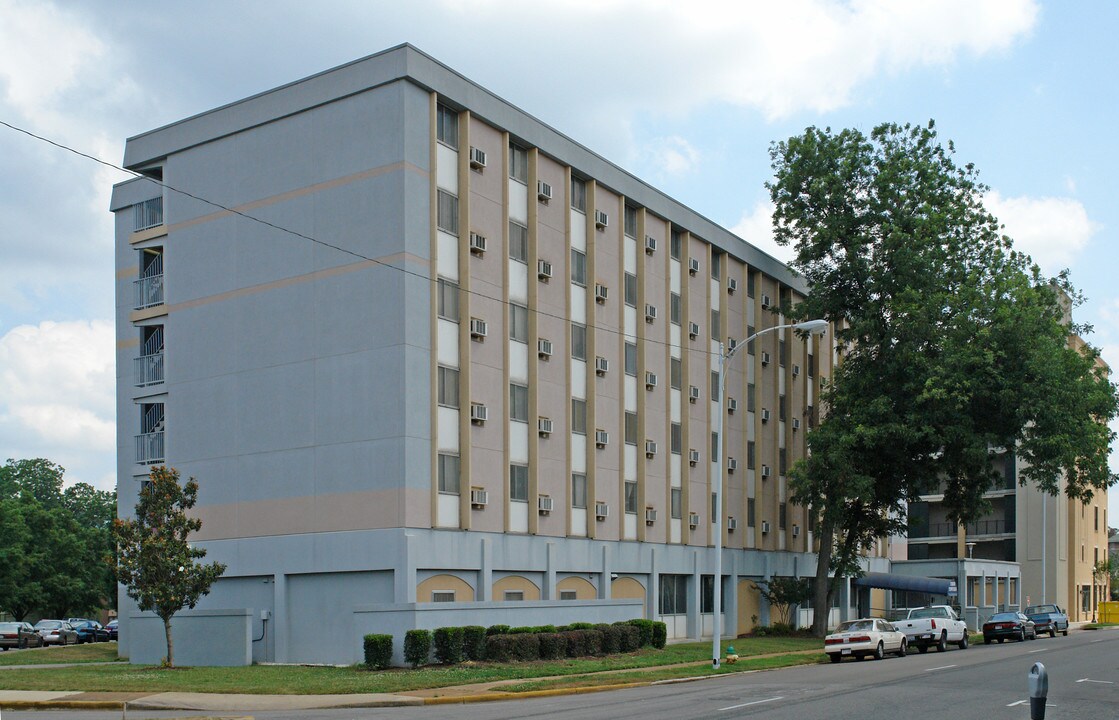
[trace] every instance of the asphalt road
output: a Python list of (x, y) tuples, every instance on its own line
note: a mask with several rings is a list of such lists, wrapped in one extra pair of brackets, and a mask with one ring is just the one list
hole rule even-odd
[[(401, 708), (239, 714), (259, 720), (506, 720), (525, 718), (562, 718), (566, 720), (625, 720), (757, 718), (768, 720), (811, 720), (816, 718), (917, 717), (988, 720), (1029, 718), (1027, 674), (1034, 661), (1044, 663), (1049, 673), (1049, 700), (1046, 720), (1073, 718), (1119, 718), (1119, 631), (1084, 632), (1027, 642), (972, 646), (964, 652), (957, 649), (875, 661), (846, 660), (838, 665), (818, 665), (616, 691), (505, 702)], [(79, 717), (83, 720), (118, 720), (121, 713), (71, 712), (4, 712), (3, 720), (50, 720)], [(128, 719), (198, 717), (198, 713), (128, 712)], [(223, 713), (222, 717), (236, 717), (238, 713)]]

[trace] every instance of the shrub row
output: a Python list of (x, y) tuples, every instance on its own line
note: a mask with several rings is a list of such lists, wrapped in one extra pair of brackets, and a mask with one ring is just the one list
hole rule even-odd
[[(642, 618), (610, 624), (575, 623), (565, 626), (510, 627), (506, 625), (453, 627), (443, 627), (433, 631), (417, 629), (405, 633), (404, 659), (414, 667), (429, 663), (433, 649), (436, 661), (443, 664), (456, 664), (465, 661), (489, 660), (496, 662), (510, 662), (631, 652), (645, 646), (664, 649), (668, 631), (664, 624)], [(392, 654), (392, 635), (365, 635), (364, 640), (365, 665), (373, 670), (388, 667)]]

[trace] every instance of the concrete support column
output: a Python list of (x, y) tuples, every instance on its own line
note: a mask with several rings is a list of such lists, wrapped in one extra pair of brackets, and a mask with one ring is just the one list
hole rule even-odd
[(289, 634), (286, 587), (286, 575), (279, 573), (274, 576), (273, 587), (273, 618), (271, 622), (274, 641), (274, 658), (276, 662), (289, 662), (288, 650), (289, 644)]
[(556, 590), (556, 573), (555, 560), (556, 550), (555, 543), (549, 541), (545, 547), (546, 551), (544, 585), (542, 589), (542, 598), (545, 600), (555, 600), (557, 595)]
[(737, 608), (738, 564), (737, 559), (739, 554), (733, 553), (726, 565), (730, 566), (725, 581), (719, 583), (720, 589), (724, 588), (728, 591), (723, 594), (724, 601), (721, 606), (723, 612), (724, 622), (722, 626), (722, 635), (729, 638), (735, 638), (738, 634), (737, 629), (738, 613)]
[(969, 604), (974, 604), (974, 598), (968, 598), (968, 581), (966, 569), (966, 562), (962, 561), (957, 563), (957, 575), (956, 579), (957, 587), (957, 596), (959, 600), (961, 618), (966, 620), (967, 616), (967, 608)]
[(398, 556), (396, 566), (394, 570), (394, 602), (398, 604), (410, 604), (416, 602), (416, 577), (415, 538), (411, 535), (405, 534), (402, 539), (403, 544), (402, 553)]
[(609, 547), (603, 544), (602, 551), (602, 566), (600, 579), (597, 596), (600, 599), (607, 599), (611, 598), (613, 569), (610, 560)]
[(698, 641), (703, 635), (702, 618), (700, 610), (702, 577), (699, 554), (698, 550), (693, 552), (693, 562), (692, 581), (690, 589), (687, 615), (688, 637)]
[(475, 590), (475, 599), (478, 601), (487, 601), (491, 600), (492, 588), (492, 553), (491, 542), (489, 538), (482, 538), (480, 545), (480, 568), (478, 578), (478, 586)]
[(656, 548), (651, 548), (650, 552), (649, 573), (646, 593), (647, 619), (654, 619), (658, 616), (659, 610), (658, 599), (659, 601), (659, 589), (660, 581), (657, 552)]
[(979, 589), (979, 601), (978, 606), (983, 609), (987, 604), (986, 596), (987, 586), (987, 578), (985, 570), (980, 576)]
[(850, 619), (850, 591), (851, 585), (849, 577), (843, 577), (839, 587), (840, 597), (840, 621), (844, 622)]

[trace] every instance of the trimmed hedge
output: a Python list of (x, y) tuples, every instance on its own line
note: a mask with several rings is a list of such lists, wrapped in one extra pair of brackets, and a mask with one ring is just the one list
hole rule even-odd
[(653, 621), (646, 619), (632, 619), (626, 622), (630, 625), (638, 628), (640, 633), (640, 646), (652, 645), (653, 635)]
[(506, 630), (507, 634), (528, 634), (551, 633), (556, 632), (556, 627), (553, 625), (547, 625), (543, 626), (529, 626), (513, 627)]
[(443, 664), (457, 664), (462, 662), (464, 658), (464, 627), (443, 627), (435, 630), (433, 635), (435, 656), (438, 661)]
[(493, 625), (488, 627), (486, 631), (486, 635), (489, 636), (503, 634), (509, 634), (510, 626), (506, 625)]
[(656, 621), (653, 623), (652, 646), (657, 649), (662, 649), (665, 647), (667, 640), (667, 627), (664, 622)]
[(427, 664), (430, 656), (432, 643), (432, 634), (429, 630), (421, 629), (414, 629), (406, 632), (404, 646), (404, 656), (406, 661), (414, 667)]
[(369, 634), (364, 636), (363, 641), (364, 661), (367, 668), (374, 669), (383, 669), (389, 667), (392, 659), (393, 643), (393, 636), (386, 634)]
[(538, 635), (539, 641), (539, 657), (543, 660), (552, 660), (562, 658), (566, 656), (568, 643), (568, 638), (564, 633), (542, 633)]
[(621, 622), (613, 625), (619, 632), (619, 652), (632, 652), (641, 648), (641, 635), (640, 630), (636, 627), (627, 623)]
[(595, 629), (602, 633), (602, 640), (601, 649), (602, 653), (608, 655), (617, 653), (621, 651), (621, 631), (617, 626), (606, 624), (599, 624)]
[(467, 660), (476, 661), (485, 660), (487, 634), (485, 628), (481, 626), (467, 626), (463, 628), (463, 651)]
[(541, 647), (540, 635), (527, 633), (494, 635), (488, 638), (486, 646), (486, 659), (491, 661), (500, 662), (527, 661), (539, 659)]

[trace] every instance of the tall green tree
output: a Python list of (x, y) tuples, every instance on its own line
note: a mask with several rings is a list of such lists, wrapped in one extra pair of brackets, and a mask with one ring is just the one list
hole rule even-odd
[(174, 667), (171, 620), (175, 613), (185, 608), (194, 608), (227, 566), (216, 562), (205, 565), (197, 562), (206, 556), (206, 551), (189, 544), (189, 536), (201, 529), (202, 521), (187, 514), (197, 501), (198, 484), (192, 477), (180, 486), (178, 470), (159, 465), (151, 470), (148, 483), (136, 506), (136, 519), (116, 519), (112, 531), (118, 547), (115, 571), (118, 580), (142, 610), (155, 612), (163, 620), (167, 651), (165, 665)]
[[(964, 523), (986, 510), (983, 494), (996, 479), (990, 457), (1000, 448), (1009, 448), (1028, 461), (1020, 478), (1054, 494), (1062, 477), (1067, 496), (1084, 501), (1115, 482), (1106, 464), (1112, 434), (1105, 424), (1117, 414), (1116, 394), (1092, 347), (1072, 348), (1068, 335), (1085, 330), (1069, 323), (1060, 296), (1080, 300), (1064, 273), (1054, 280), (1043, 278), (1027, 256), (1016, 251), (983, 203), (984, 188), (973, 165), (957, 166), (951, 143), (942, 145), (931, 122), (926, 126), (883, 124), (872, 131), (813, 129), (770, 147), (775, 178), (767, 185), (775, 206), (774, 233), (778, 243), (795, 247), (792, 267), (806, 278), (811, 289), (805, 301), (782, 310), (794, 320), (823, 317), (833, 322), (841, 360), (820, 395), (826, 415), (807, 439), (810, 454), (791, 470), (792, 500), (810, 507), (819, 519), (820, 546), (815, 607), (828, 607), (840, 575), (857, 573), (860, 552), (877, 537), (904, 530), (906, 503), (935, 488), (942, 493), (950, 518)], [(826, 631), (826, 613), (813, 622), (817, 635)]]

